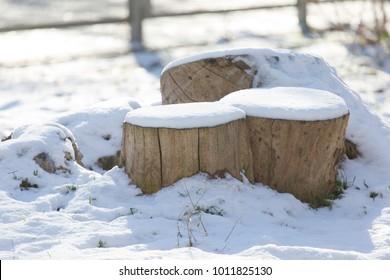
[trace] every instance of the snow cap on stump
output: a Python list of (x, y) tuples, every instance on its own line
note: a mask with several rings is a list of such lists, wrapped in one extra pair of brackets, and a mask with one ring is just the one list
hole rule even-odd
[(299, 87), (274, 87), (272, 88), (255, 88), (242, 90), (232, 93), (221, 99), (221, 103), (229, 104), (244, 110), (247, 116), (267, 118), (291, 120), (312, 121), (326, 120), (341, 117), (348, 114), (348, 109), (344, 100), (340, 97), (330, 92), (322, 90)]
[(245, 112), (239, 108), (224, 104), (213, 102), (201, 102), (197, 103), (187, 103), (178, 105), (178, 104), (144, 107), (130, 112), (126, 115), (125, 122), (138, 126), (145, 127), (183, 129), (206, 127), (212, 127), (224, 124), (236, 120), (245, 118)]

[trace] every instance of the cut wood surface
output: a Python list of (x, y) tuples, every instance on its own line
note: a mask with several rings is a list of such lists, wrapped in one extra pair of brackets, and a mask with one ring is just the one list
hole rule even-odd
[(183, 129), (142, 127), (126, 123), (124, 125), (124, 136), (121, 154), (121, 161), (125, 166), (125, 170), (134, 184), (141, 188), (144, 193), (153, 193), (164, 187), (168, 186), (185, 177), (191, 176), (199, 172), (206, 172), (212, 177), (223, 177), (227, 173), (238, 179), (243, 181), (242, 171), (248, 180), (253, 182), (252, 154), (250, 148), (248, 132), (244, 118), (214, 127)]
[(168, 69), (162, 73), (160, 81), (161, 85), (162, 99), (163, 104), (170, 104), (196, 102), (210, 102), (217, 101), (226, 95), (232, 92), (252, 87), (254, 71), (245, 61), (250, 56), (246, 55), (238, 56), (230, 55), (225, 57), (203, 59), (198, 61), (182, 64)]
[(247, 117), (253, 160), (255, 181), (268, 185), (280, 192), (289, 192), (302, 201), (310, 202), (317, 197), (327, 197), (336, 190), (337, 171), (338, 165), (344, 154), (344, 138), (349, 115), (334, 119), (318, 121), (304, 121), (280, 120), (252, 117)]

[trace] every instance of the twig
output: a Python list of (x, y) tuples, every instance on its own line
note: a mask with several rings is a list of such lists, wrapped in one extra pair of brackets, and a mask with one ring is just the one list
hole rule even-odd
[[(197, 214), (199, 220), (199, 224), (201, 225), (206, 236), (208, 235), (208, 233), (203, 223), (201, 215), (201, 211), (199, 205), (200, 200), (205, 196), (206, 192), (205, 190), (201, 197), (197, 200), (196, 204), (195, 205), (190, 194), (186, 186), (185, 187), (186, 191), (189, 198), (194, 211), (190, 211), (191, 215), (190, 216), (191, 218), (192, 214)], [(195, 237), (194, 239), (196, 240)]]
[(227, 236), (224, 241), (225, 244), (221, 251), (222, 252), (224, 251), (228, 244), (227, 242), (234, 230), (238, 223), (242, 218), (244, 215), (244, 214), (242, 215), (237, 219), (232, 228)]
[(13, 179), (17, 180), (18, 178), (15, 173), (19, 171), (16, 170), (14, 171), (8, 172), (8, 174), (13, 174)]
[(231, 235), (238, 223), (242, 218), (244, 215), (243, 215), (239, 217), (236, 221), (229, 233), (227, 237), (226, 237), (224, 242), (226, 243), (228, 239), (229, 239)]
[(16, 258), (15, 252), (15, 248), (13, 240), (11, 240), (12, 249), (13, 255), (13, 260), (17, 259)]

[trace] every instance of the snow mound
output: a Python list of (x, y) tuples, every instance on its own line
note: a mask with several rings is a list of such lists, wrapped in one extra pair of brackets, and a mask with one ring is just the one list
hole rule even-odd
[(69, 165), (70, 167), (72, 161), (81, 159), (75, 140), (71, 132), (65, 127), (56, 123), (47, 123), (43, 124), (38, 124), (20, 127), (14, 130), (11, 139), (4, 142), (0, 148), (0, 159), (7, 160), (15, 165), (15, 161), (20, 161), (20, 163), (14, 167), (20, 167), (20, 164), (29, 163), (34, 160), (42, 168), (49, 173), (53, 173), (57, 171), (65, 171), (70, 172)]
[(119, 98), (99, 103), (89, 107), (75, 111), (71, 111), (60, 115), (52, 120), (57, 122), (68, 128), (72, 132), (83, 155), (83, 163), (86, 167), (99, 170), (98, 162), (101, 158), (106, 157), (115, 156), (120, 149), (122, 137), (122, 125), (126, 115), (128, 112), (140, 107), (139, 103), (135, 100), (131, 98)]
[(145, 107), (130, 112), (126, 115), (125, 122), (142, 127), (167, 128), (182, 129), (204, 127), (212, 127), (224, 124), (236, 120), (245, 118), (245, 112), (238, 108), (224, 104), (213, 102), (200, 102), (196, 103), (176, 104)]
[(341, 117), (348, 114), (348, 110), (343, 99), (336, 95), (326, 91), (295, 87), (275, 87), (271, 88), (263, 88), (242, 90), (229, 94), (219, 101), (239, 108), (245, 111), (247, 116), (280, 119), (307, 121), (327, 120)]
[[(16, 129), (11, 139), (0, 143), (0, 259), (154, 259), (158, 258), (189, 259), (390, 259), (390, 174), (390, 128), (371, 112), (359, 96), (341, 81), (333, 69), (320, 58), (296, 52), (255, 49), (220, 51), (218, 55), (251, 53), (247, 59), (251, 66), (257, 68), (254, 87), (302, 87), (333, 92), (344, 100), (350, 112), (347, 137), (357, 143), (362, 156), (352, 160), (346, 158), (341, 167), (341, 180), (344, 185), (342, 198), (334, 200), (331, 208), (312, 209), (289, 194), (276, 192), (260, 184), (243, 183), (230, 177), (211, 180), (204, 173), (183, 179), (153, 195), (141, 195), (137, 187), (129, 184), (129, 179), (123, 169), (115, 167), (102, 175), (82, 167), (74, 160), (68, 160), (70, 156), (75, 157), (73, 144), (77, 142), (84, 155), (84, 163), (89, 167), (101, 156), (115, 153), (120, 147), (121, 126), (128, 111), (137, 107), (137, 103), (116, 101), (64, 114), (54, 119), (57, 124), (40, 124)], [(41, 169), (34, 157), (42, 152), (50, 155), (55, 165), (67, 168), (50, 173)], [(216, 52), (205, 55), (214, 57)]]

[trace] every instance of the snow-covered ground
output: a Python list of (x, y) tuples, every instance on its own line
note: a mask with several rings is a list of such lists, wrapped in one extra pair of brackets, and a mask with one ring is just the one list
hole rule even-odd
[[(0, 143), (0, 259), (149, 259), (162, 258), (187, 259), (228, 258), (249, 259), (390, 259), (390, 128), (386, 123), (390, 118), (390, 61), (386, 53), (372, 47), (361, 48), (356, 44), (356, 37), (347, 33), (329, 33), (321, 37), (308, 38), (300, 35), (294, 9), (208, 15), (172, 19), (164, 18), (145, 21), (145, 40), (151, 51), (127, 53), (126, 26), (112, 25), (63, 30), (41, 30), (0, 34), (0, 138), (13, 133), (13, 139)], [(128, 111), (160, 102), (159, 77), (164, 66), (175, 59), (201, 52), (249, 47), (262, 48), (283, 48), (323, 57), (337, 72), (345, 84), (323, 63), (316, 67), (310, 64), (312, 57), (298, 55), (295, 69), (286, 60), (281, 68), (263, 68), (276, 77), (271, 86), (303, 86), (332, 91), (344, 98), (351, 112), (351, 122), (347, 134), (359, 143), (363, 156), (355, 160), (344, 159), (339, 176), (346, 187), (342, 198), (334, 201), (332, 206), (314, 210), (291, 195), (278, 193), (260, 184), (251, 185), (232, 178), (210, 180), (203, 174), (184, 179), (152, 195), (142, 195), (121, 168), (116, 167), (106, 172), (95, 165), (99, 157), (114, 154), (120, 147), (122, 122)], [(50, 154), (56, 171), (48, 174), (32, 159), (40, 153)], [(74, 141), (83, 155), (84, 168), (75, 163)], [(315, 21), (325, 25), (327, 13), (313, 10), (312, 14)]]

